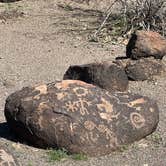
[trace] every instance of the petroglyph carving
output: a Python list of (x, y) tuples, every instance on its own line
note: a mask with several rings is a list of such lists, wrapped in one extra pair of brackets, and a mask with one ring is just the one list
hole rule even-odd
[(39, 111), (43, 111), (47, 109), (51, 109), (50, 108), (47, 104), (46, 102), (41, 102), (38, 107), (37, 110)]
[(84, 99), (79, 98), (78, 104), (79, 106), (81, 115), (89, 114), (88, 110), (85, 106), (85, 105), (90, 106), (88, 105), (92, 104)]
[(112, 114), (114, 113), (110, 113), (106, 112), (108, 113), (100, 113), (100, 117), (103, 119), (107, 120), (109, 122), (113, 120), (114, 119), (118, 119), (118, 117), (120, 114), (120, 112), (114, 115)]
[(56, 95), (58, 100), (62, 100), (67, 94), (63, 92), (61, 93), (57, 93)]
[(45, 84), (35, 87), (35, 91), (39, 91), (39, 94), (33, 97), (35, 99), (40, 99), (40, 95), (43, 95), (41, 94), (46, 95), (47, 93), (47, 86), (48, 85)]
[(80, 87), (77, 87), (72, 90), (76, 93), (76, 94), (78, 97), (85, 96), (88, 94), (88, 90), (84, 88)]
[(102, 112), (104, 108), (104, 111), (109, 112), (113, 112), (113, 106), (114, 105), (110, 104), (110, 102), (103, 98), (101, 98), (102, 103), (101, 104), (97, 104), (98, 110), (99, 108)]
[(40, 91), (40, 94), (47, 94), (47, 85), (45, 84), (43, 85), (41, 85), (35, 88), (36, 91)]
[(88, 110), (87, 110), (86, 106), (90, 106), (88, 105), (92, 104), (84, 99), (79, 98), (78, 101), (74, 101), (74, 102), (69, 101), (66, 103), (65, 104), (65, 108), (67, 108), (67, 110), (73, 112), (80, 111), (81, 116), (82, 115), (89, 114)]
[(138, 129), (141, 128), (145, 125), (145, 120), (143, 116), (138, 113), (134, 112), (133, 111), (130, 115), (130, 120), (133, 126)]
[(106, 135), (106, 139), (108, 139), (112, 138), (113, 134), (113, 132), (104, 125), (102, 125), (100, 124), (97, 128), (101, 133), (105, 133)]
[(75, 112), (78, 111), (78, 107), (77, 102), (73, 102), (69, 101), (65, 103), (65, 108), (67, 108), (67, 111)]
[(94, 132), (90, 132), (89, 134), (90, 138), (91, 141), (95, 143), (98, 139), (99, 137), (99, 135), (97, 134), (94, 135)]
[(84, 126), (86, 129), (92, 131), (96, 126), (96, 124), (94, 122), (90, 121), (85, 121)]
[(62, 82), (58, 83), (55, 84), (55, 87), (59, 89), (67, 89), (70, 85), (75, 84), (87, 87), (93, 87), (93, 85), (85, 83), (85, 82), (77, 80), (63, 80)]
[(128, 105), (129, 107), (133, 107), (139, 104), (143, 104), (147, 102), (146, 101), (144, 98), (139, 98), (139, 99), (129, 102)]

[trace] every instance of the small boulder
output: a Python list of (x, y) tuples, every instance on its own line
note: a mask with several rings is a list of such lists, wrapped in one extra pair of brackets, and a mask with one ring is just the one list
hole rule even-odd
[(128, 57), (132, 59), (139, 59), (143, 57), (153, 57), (157, 59), (162, 59), (166, 54), (166, 39), (156, 32), (150, 31), (146, 31), (140, 30), (142, 31), (136, 31), (136, 32), (132, 34), (131, 38), (128, 43), (127, 46), (126, 51), (127, 57)]
[(71, 66), (69, 67), (64, 75), (64, 80), (69, 79), (76, 80), (80, 80), (88, 83), (93, 84), (109, 91), (123, 91), (127, 90), (128, 86), (128, 79), (126, 74), (123, 68), (110, 61), (106, 61), (108, 62), (94, 63), (82, 65), (77, 65)]
[(61, 82), (59, 81), (34, 87), (27, 87), (10, 95), (6, 100), (5, 111), (5, 116), (10, 127), (19, 137), (36, 146), (44, 148), (64, 148), (72, 153), (82, 153), (91, 156), (99, 156), (108, 154), (122, 146), (141, 139), (150, 134), (156, 129), (159, 119), (159, 114), (158, 107), (155, 101), (151, 100), (147, 97), (126, 93), (115, 92), (111, 93), (100, 88), (84, 82), (75, 80), (65, 80)]
[(0, 166), (20, 166), (16, 160), (13, 156), (9, 151), (9, 150), (4, 147), (0, 146)]
[(126, 73), (129, 79), (129, 80), (138, 81), (150, 80), (154, 77), (153, 76), (157, 75), (161, 75), (161, 73), (165, 71), (165, 67), (163, 63), (160, 61), (162, 60), (158, 60), (150, 58), (143, 58), (145, 59), (133, 60), (128, 61), (128, 62), (125, 68)]

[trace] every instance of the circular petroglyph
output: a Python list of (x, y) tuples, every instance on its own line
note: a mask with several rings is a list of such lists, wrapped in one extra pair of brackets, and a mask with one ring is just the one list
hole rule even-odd
[(76, 93), (76, 95), (80, 97), (81, 96), (86, 96), (88, 94), (88, 90), (84, 88), (80, 87), (77, 87), (72, 90)]
[(85, 121), (84, 126), (86, 129), (92, 131), (96, 126), (94, 122), (90, 121)]
[(145, 123), (145, 119), (144, 118), (141, 114), (134, 112), (130, 114), (130, 120), (133, 126), (138, 129), (143, 127)]

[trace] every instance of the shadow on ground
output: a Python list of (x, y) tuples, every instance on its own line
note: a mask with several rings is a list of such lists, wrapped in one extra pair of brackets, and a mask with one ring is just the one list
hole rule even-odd
[(0, 0), (0, 2), (5, 3), (10, 3), (19, 1), (21, 0)]
[(11, 131), (7, 123), (8, 122), (2, 122), (4, 123), (0, 123), (0, 138), (3, 138), (11, 141), (18, 142), (18, 139), (17, 141), (16, 137)]

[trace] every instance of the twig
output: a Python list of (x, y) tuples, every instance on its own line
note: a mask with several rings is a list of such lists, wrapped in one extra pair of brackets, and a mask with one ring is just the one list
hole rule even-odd
[(113, 2), (109, 7), (107, 11), (108, 12), (104, 20), (98, 29), (94, 34), (94, 38), (96, 38), (98, 33), (99, 33), (104, 26), (110, 16), (112, 12), (111, 10), (114, 5), (117, 1), (118, 0), (114, 0)]

